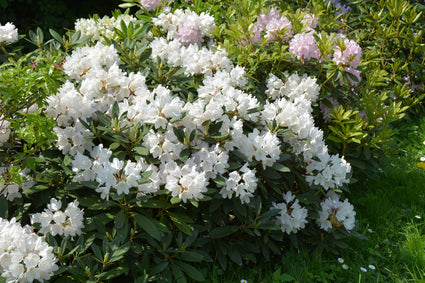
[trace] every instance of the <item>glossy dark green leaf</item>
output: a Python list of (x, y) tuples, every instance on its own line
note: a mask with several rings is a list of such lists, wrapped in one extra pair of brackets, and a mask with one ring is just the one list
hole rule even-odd
[(239, 230), (239, 227), (237, 226), (224, 226), (222, 227), (218, 227), (214, 228), (210, 231), (209, 236), (214, 239), (218, 239), (221, 238), (226, 237), (234, 233)]
[(132, 216), (138, 225), (140, 227), (147, 232), (150, 236), (159, 241), (161, 238), (161, 234), (159, 229), (152, 219), (149, 218), (141, 214), (137, 213), (133, 213)]

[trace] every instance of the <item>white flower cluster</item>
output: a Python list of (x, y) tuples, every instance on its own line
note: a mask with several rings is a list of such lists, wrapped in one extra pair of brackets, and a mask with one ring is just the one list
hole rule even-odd
[(321, 210), (319, 213), (319, 218), (317, 221), (320, 226), (320, 228), (326, 231), (335, 227), (339, 227), (344, 226), (347, 231), (349, 231), (353, 229), (355, 225), (355, 213), (353, 205), (349, 203), (346, 198), (343, 203), (340, 201), (338, 196), (335, 194), (330, 196), (321, 202)]
[(271, 100), (276, 99), (272, 102), (267, 102), (262, 113), (262, 122), (266, 125), (270, 124), (274, 121), (282, 127), (286, 127), (291, 131), (293, 135), (285, 135), (284, 140), (289, 143), (297, 154), (302, 154), (307, 163), (306, 172), (307, 173), (306, 180), (311, 184), (321, 185), (325, 190), (338, 187), (344, 184), (349, 183), (348, 174), (351, 170), (351, 165), (337, 155), (331, 156), (328, 151), (323, 139), (323, 132), (318, 128), (314, 126), (314, 121), (311, 104), (317, 99), (320, 90), (315, 79), (310, 78), (305, 74), (302, 78), (296, 74), (293, 74), (287, 78), (285, 83), (272, 74), (267, 81), (268, 90), (266, 92)]
[[(225, 186), (220, 190), (220, 194), (221, 194), (223, 198), (232, 198), (234, 193), (240, 199), (242, 204), (250, 202), (250, 198), (253, 197), (255, 191), (257, 187), (258, 180), (255, 175), (256, 171), (249, 168), (247, 163), (237, 171), (233, 171), (229, 173), (229, 177), (227, 178)], [(242, 174), (238, 173), (241, 172)]]
[(43, 212), (32, 215), (31, 220), (32, 224), (36, 223), (40, 223), (41, 227), (39, 231), (41, 233), (44, 235), (50, 234), (54, 236), (59, 235), (67, 237), (68, 236), (74, 236), (79, 235), (82, 233), (81, 229), (84, 228), (83, 219), (84, 221), (83, 212), (78, 206), (78, 201), (76, 200), (68, 204), (67, 208), (63, 211), (60, 210), (62, 206), (62, 201), (52, 198), (46, 208)]
[(343, 157), (339, 157), (339, 155), (330, 155), (325, 149), (317, 156), (319, 160), (308, 160), (308, 164), (306, 168), (307, 172), (310, 173), (315, 172), (315, 175), (310, 175), (306, 176), (306, 180), (311, 184), (315, 184), (321, 186), (326, 190), (330, 188), (336, 188), (341, 186), (347, 183), (349, 183), (349, 179), (347, 177), (351, 170), (351, 166)]
[[(178, 97), (173, 97), (170, 90), (160, 85), (150, 92), (145, 84), (145, 78), (140, 74), (125, 74), (118, 68), (116, 53), (99, 43), (95, 46), (77, 49), (67, 60), (68, 64), (64, 65), (65, 72), (78, 81), (79, 89), (69, 81), (65, 83), (56, 95), (49, 98), (46, 113), (57, 120), (58, 126), (54, 129), (58, 136), (57, 146), (66, 154), (71, 154), (74, 158), (72, 165), (76, 174), (75, 178), (80, 181), (95, 181), (99, 183), (98, 191), (103, 199), (108, 199), (112, 189), (118, 194), (128, 194), (132, 188), (140, 195), (154, 193), (163, 185), (173, 196), (177, 196), (184, 201), (202, 198), (210, 179), (227, 173), (229, 151), (237, 149), (247, 156), (248, 160), (256, 160), (262, 162), (264, 167), (271, 166), (280, 156), (279, 141), (275, 134), (256, 130), (246, 135), (243, 131), (243, 119), (257, 121), (260, 113), (249, 113), (249, 109), (261, 106), (259, 102), (252, 96), (234, 87), (246, 85), (245, 71), (239, 67), (232, 68), (230, 72), (220, 71), (211, 76), (205, 76), (204, 85), (199, 88), (199, 99), (192, 103), (186, 103)], [(139, 124), (151, 124), (154, 128), (145, 135), (141, 145), (145, 147), (153, 157), (160, 159), (160, 165), (146, 164), (142, 158), (137, 163), (115, 159), (111, 160), (111, 152), (100, 145), (94, 145), (90, 139), (84, 138), (91, 135), (81, 124), (80, 119), (96, 118), (95, 111), (110, 113), (114, 102), (119, 102), (120, 113), (128, 112), (126, 122), (130, 127)], [(176, 163), (181, 153), (188, 146), (179, 141), (172, 128), (183, 126), (189, 134), (193, 130), (205, 133), (207, 122), (222, 123), (220, 131), (232, 137), (223, 144), (224, 149), (218, 144), (212, 145), (197, 139), (193, 140), (191, 146), (198, 147), (182, 165)], [(249, 184), (244, 194), (241, 186), (236, 196), (248, 202), (253, 185)], [(141, 180), (141, 172), (151, 171), (149, 180)], [(169, 121), (174, 118), (184, 118), (179, 122), (173, 124)], [(82, 57), (84, 62), (79, 61)]]
[(109, 199), (109, 194), (112, 188), (116, 191), (118, 195), (125, 194), (129, 194), (131, 188), (137, 188), (141, 179), (141, 171), (149, 166), (143, 164), (141, 160), (137, 163), (129, 161), (124, 162), (115, 157), (110, 161), (112, 153), (109, 149), (105, 149), (102, 144), (94, 147), (90, 152), (91, 158), (78, 152), (76, 154), (72, 163), (73, 169), (77, 174), (74, 178), (79, 181), (97, 181), (99, 185), (96, 191), (101, 194), (101, 199)]
[(6, 120), (2, 117), (0, 117), (0, 146), (1, 146), (8, 141), (10, 135), (10, 131), (9, 126), (10, 126), (10, 122)]
[(75, 25), (75, 30), (81, 32), (81, 36), (92, 36), (91, 41), (99, 41), (103, 42), (103, 37), (111, 38), (115, 38), (115, 33), (114, 28), (121, 30), (121, 20), (128, 26), (130, 22), (133, 22), (137, 20), (136, 18), (130, 15), (124, 15), (126, 14), (115, 17), (111, 17), (105, 16), (99, 19), (91, 19), (81, 18), (76, 20)]
[(53, 273), (58, 270), (57, 260), (53, 253), (53, 249), (45, 242), (43, 237), (38, 236), (32, 232), (30, 226), (22, 227), (14, 218), (9, 221), (5, 219), (0, 218), (0, 271), (1, 277), (5, 278), (7, 282), (32, 282), (35, 280), (42, 282), (49, 280)]
[(9, 170), (10, 167), (0, 166), (0, 195), (3, 195), (7, 200), (12, 201), (16, 198), (22, 197), (21, 192), (22, 191), (31, 187), (35, 184), (30, 176), (26, 175), (31, 171), (27, 168), (26, 168), (18, 173), (23, 180), (20, 185), (18, 183), (10, 181)]
[(223, 70), (227, 71), (231, 70), (232, 64), (231, 60), (227, 57), (228, 55), (227, 51), (217, 48), (218, 50), (214, 51), (207, 47), (203, 46), (201, 47), (195, 43), (188, 46), (183, 46), (177, 38), (169, 42), (164, 38), (155, 38), (150, 45), (152, 49), (152, 58), (158, 57), (165, 61), (172, 66), (177, 66), (185, 68), (185, 74), (190, 75), (200, 74), (211, 75), (217, 70)]
[(13, 24), (9, 22), (4, 25), (0, 25), (0, 44), (5, 44), (3, 43), (10, 44), (16, 42), (18, 39), (18, 31), (14, 24)]
[(276, 221), (281, 228), (281, 231), (288, 234), (295, 233), (299, 230), (304, 228), (306, 223), (308, 222), (306, 218), (308, 213), (307, 209), (300, 206), (298, 199), (297, 200), (293, 194), (290, 191), (285, 194), (283, 194), (283, 198), (285, 202), (279, 203), (273, 203), (273, 207), (282, 210), (277, 217)]

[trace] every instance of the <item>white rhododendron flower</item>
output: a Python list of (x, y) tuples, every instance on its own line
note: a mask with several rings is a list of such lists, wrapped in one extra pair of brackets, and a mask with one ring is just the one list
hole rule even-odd
[(45, 235), (50, 234), (54, 236), (57, 235), (70, 236), (74, 236), (79, 235), (82, 233), (81, 229), (84, 228), (83, 220), (84, 222), (83, 212), (78, 206), (79, 204), (77, 200), (72, 201), (74, 202), (69, 203), (65, 211), (61, 211), (62, 203), (61, 201), (54, 198), (52, 198), (46, 209), (41, 213), (37, 213), (31, 216), (31, 224), (40, 223), (41, 227), (39, 232)]
[(226, 180), (226, 185), (220, 190), (220, 194), (221, 194), (223, 198), (232, 198), (234, 195), (240, 199), (242, 204), (245, 203), (249, 203), (251, 198), (252, 198), (257, 187), (258, 178), (255, 176), (256, 170), (254, 169), (251, 170), (248, 166), (248, 163), (247, 163), (237, 171), (233, 171), (229, 173), (229, 177)]
[(80, 79), (86, 77), (87, 73), (92, 72), (97, 72), (101, 70), (108, 69), (114, 64), (118, 64), (120, 60), (118, 56), (117, 52), (113, 46), (106, 46), (99, 42), (93, 47), (80, 47), (73, 51), (71, 55), (66, 57), (63, 65), (64, 71), (67, 75), (74, 79)]
[(45, 242), (43, 237), (41, 237), (32, 232), (29, 226), (22, 227), (13, 217), (10, 221), (0, 218), (0, 273), (1, 277), (5, 278), (7, 282), (32, 282), (36, 280), (43, 282), (50, 279), (54, 272), (58, 270), (57, 260), (53, 253), (53, 247), (51, 247)]
[(115, 33), (114, 29), (121, 30), (121, 20), (128, 26), (132, 22), (138, 20), (133, 16), (123, 14), (125, 15), (118, 15), (116, 18), (112, 17), (105, 16), (97, 20), (93, 19), (84, 19), (86, 18), (77, 19), (75, 23), (75, 30), (80, 32), (82, 36), (91, 36), (91, 41), (104, 41), (103, 37), (111, 38), (115, 38)]
[(273, 207), (281, 210), (279, 214), (276, 218), (276, 223), (281, 226), (281, 231), (288, 234), (295, 233), (299, 230), (304, 228), (306, 223), (308, 222), (306, 218), (308, 213), (307, 209), (300, 206), (298, 199), (297, 200), (293, 194), (290, 191), (283, 195), (284, 202), (280, 203), (273, 203)]
[(320, 226), (320, 228), (326, 231), (334, 227), (338, 228), (339, 227), (344, 226), (347, 231), (349, 231), (353, 229), (355, 225), (355, 217), (356, 213), (352, 204), (350, 204), (346, 198), (343, 202), (339, 200), (339, 198), (335, 193), (321, 202), (321, 211), (319, 211), (319, 218), (317, 221)]
[(18, 39), (18, 31), (14, 24), (13, 24), (9, 22), (4, 25), (0, 25), (0, 44), (7, 43), (5, 44), (10, 44), (16, 42)]

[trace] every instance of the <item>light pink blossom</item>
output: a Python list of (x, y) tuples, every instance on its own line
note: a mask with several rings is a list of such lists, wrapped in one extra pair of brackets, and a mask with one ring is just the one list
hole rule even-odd
[(141, 0), (140, 2), (143, 7), (148, 11), (154, 10), (159, 4), (162, 1), (160, 0)]
[(297, 34), (290, 40), (289, 45), (289, 52), (293, 53), (297, 58), (298, 59), (304, 58), (302, 59), (307, 60), (308, 60), (312, 58), (320, 59), (321, 53), (318, 47), (317, 46), (316, 41), (312, 33), (311, 32), (309, 33), (301, 33)]
[(177, 35), (181, 44), (187, 46), (191, 44), (194, 44), (199, 43), (203, 41), (203, 36), (202, 32), (197, 24), (191, 21), (187, 22), (186, 22), (179, 26)]
[(356, 68), (359, 64), (361, 58), (362, 52), (361, 48), (355, 41), (344, 38), (344, 44), (346, 48), (343, 50), (338, 46), (337, 45), (334, 49), (333, 61), (337, 64), (349, 65), (352, 68)]

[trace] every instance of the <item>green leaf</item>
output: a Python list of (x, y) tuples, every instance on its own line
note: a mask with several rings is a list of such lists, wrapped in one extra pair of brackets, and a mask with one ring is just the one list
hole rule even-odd
[(222, 176), (218, 175), (217, 176), (215, 179), (212, 180), (217, 184), (223, 186), (227, 185), (226, 184), (226, 181)]
[(177, 227), (179, 230), (188, 235), (191, 235), (194, 229), (185, 222), (183, 218), (178, 215), (179, 214), (169, 212), (169, 216), (170, 218)]
[(264, 108), (263, 106), (262, 106), (258, 106), (260, 107), (251, 108), (247, 110), (247, 114), (250, 114), (259, 112), (265, 109)]
[(78, 246), (77, 252), (79, 253), (83, 253), (84, 252), (91, 246), (95, 239), (95, 234), (90, 235), (86, 240), (83, 235), (81, 235), (77, 242)]
[(93, 243), (91, 246), (91, 248), (94, 253), (94, 254), (98, 260), (103, 261), (103, 257), (102, 252), (100, 249), (97, 245)]
[(153, 220), (145, 216), (138, 213), (133, 213), (132, 215), (137, 224), (149, 234), (150, 236), (159, 241), (161, 238), (161, 234), (159, 229), (156, 225)]
[(115, 226), (118, 230), (119, 229), (123, 228), (127, 219), (127, 216), (121, 209), (116, 216), (115, 219)]
[(183, 132), (183, 127), (177, 127), (179, 128), (173, 127), (173, 131), (177, 138), (181, 143), (184, 143), (185, 135), (184, 130)]
[(97, 228), (97, 224), (105, 226), (105, 225), (109, 223), (114, 219), (114, 215), (113, 215), (109, 213), (101, 213), (103, 214), (99, 214), (93, 217), (87, 217), (85, 223), (85, 232), (92, 231), (96, 229)]
[(6, 198), (0, 197), (0, 216), (1, 218), (5, 218), (7, 217), (8, 207), (8, 202)]
[(130, 8), (136, 6), (136, 4), (134, 3), (122, 3), (118, 5), (119, 7), (125, 9)]
[(31, 194), (43, 191), (49, 189), (50, 187), (46, 185), (38, 185), (34, 186), (24, 190), (23, 193), (26, 194)]
[(181, 202), (182, 201), (178, 196), (174, 196), (176, 197), (172, 197), (170, 200), (171, 205), (172, 204), (176, 204)]
[(273, 164), (272, 168), (280, 172), (290, 172), (290, 169), (287, 167), (280, 163), (277, 163)]
[(239, 227), (237, 226), (222, 226), (224, 227), (219, 227), (215, 228), (210, 231), (209, 236), (214, 239), (217, 239), (225, 237), (230, 235), (234, 233), (239, 230)]
[(131, 244), (131, 242), (126, 242), (125, 244), (116, 249), (112, 251), (112, 254), (108, 262), (111, 263), (119, 260), (123, 258), (125, 254), (129, 251)]
[[(119, 276), (122, 274), (126, 273), (128, 271), (128, 267), (118, 266), (117, 266), (112, 269), (102, 273), (96, 275), (96, 279), (97, 278), (104, 280), (110, 280)], [(88, 282), (90, 282), (89, 280)]]
[(201, 254), (195, 251), (188, 251), (186, 250), (175, 256), (181, 260), (191, 262), (201, 262), (204, 260), (204, 256)]
[(229, 162), (229, 167), (227, 169), (228, 171), (232, 171), (238, 169), (242, 167), (242, 164), (239, 162)]
[(150, 275), (154, 275), (159, 273), (163, 271), (169, 264), (167, 261), (164, 261), (156, 265), (151, 268), (149, 273)]
[(189, 157), (191, 153), (191, 149), (190, 148), (187, 148), (183, 149), (180, 153), (180, 159), (181, 161), (185, 161), (188, 157), (189, 159)]
[(272, 180), (279, 180), (281, 179), (281, 175), (277, 171), (270, 168), (264, 171), (261, 171), (261, 174), (262, 176)]
[(172, 267), (174, 275), (174, 279), (178, 282), (186, 283), (187, 282), (183, 272), (182, 271), (176, 264), (172, 264)]
[(119, 112), (120, 112), (118, 103), (119, 102), (115, 101), (112, 108), (112, 117), (116, 119), (120, 118), (119, 117)]
[(142, 146), (136, 146), (138, 147), (134, 147), (133, 150), (136, 153), (142, 156), (146, 156), (149, 155), (149, 150), (146, 148)]
[(53, 38), (57, 41), (63, 45), (64, 44), (63, 39), (59, 34), (60, 33), (58, 33), (52, 29), (49, 29), (49, 31)]
[(230, 252), (229, 256), (232, 261), (239, 265), (242, 265), (242, 260), (239, 249), (237, 247), (233, 246)]
[(182, 262), (176, 262), (176, 266), (177, 265), (191, 278), (197, 281), (205, 281), (205, 279), (203, 275), (199, 270), (192, 266), (186, 263)]

